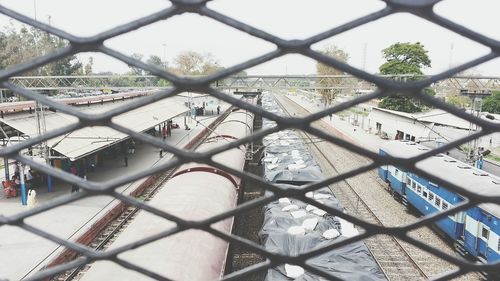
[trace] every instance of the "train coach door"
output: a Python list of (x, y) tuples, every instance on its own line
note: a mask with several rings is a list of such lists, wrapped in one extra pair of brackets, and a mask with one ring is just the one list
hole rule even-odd
[(477, 246), (478, 254), (483, 257), (487, 259), (488, 249), (488, 243), (490, 235), (490, 228), (482, 223), (478, 223), (478, 227), (477, 242)]
[(450, 215), (449, 218), (455, 221), (454, 226), (455, 233), (456, 237), (463, 237), (465, 240), (465, 231), (464, 226), (467, 222), (466, 223), (467, 220), (466, 215), (467, 217), (467, 213), (463, 211), (461, 211), (457, 213), (452, 217)]
[(407, 193), (406, 188), (407, 190), (407, 186), (408, 188), (410, 184), (409, 182), (409, 178), (407, 173), (403, 173), (401, 177), (402, 186), (401, 187), (401, 195), (405, 197)]

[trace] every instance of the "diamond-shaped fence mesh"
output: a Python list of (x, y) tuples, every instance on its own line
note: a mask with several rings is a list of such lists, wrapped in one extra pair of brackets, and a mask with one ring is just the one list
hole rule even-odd
[[(0, 156), (17, 160), (43, 173), (80, 187), (82, 192), (60, 197), (23, 212), (8, 216), (0, 214), (0, 227), (16, 226), (76, 252), (81, 256), (76, 260), (49, 268), (32, 275), (27, 279), (40, 280), (60, 274), (69, 269), (99, 260), (107, 260), (159, 280), (169, 280), (167, 277), (126, 261), (119, 254), (177, 233), (192, 229), (200, 230), (256, 253), (266, 259), (262, 262), (226, 275), (222, 280), (247, 280), (248, 276), (286, 263), (296, 265), (326, 280), (340, 280), (323, 268), (312, 266), (308, 261), (317, 256), (352, 243), (383, 235), (394, 236), (457, 266), (454, 270), (434, 278), (438, 280), (448, 280), (471, 271), (500, 271), (499, 263), (485, 264), (474, 263), (444, 252), (412, 237), (408, 233), (413, 230), (429, 225), (456, 213), (484, 203), (500, 203), (500, 195), (490, 196), (479, 194), (430, 174), (416, 166), (417, 162), (470, 141), (499, 131), (499, 124), (476, 117), (426, 94), (423, 90), (432, 84), (500, 56), (500, 42), (474, 31), (434, 13), (433, 8), (440, 0), (417, 1), (387, 0), (385, 8), (302, 40), (285, 40), (208, 8), (207, 1), (171, 0), (173, 6), (90, 37), (78, 37), (25, 16), (0, 5), (0, 13), (68, 41), (70, 45), (50, 53), (0, 71), (1, 87), (58, 111), (78, 118), (78, 122), (0, 149)], [(410, 13), (492, 49), (490, 53), (436, 75), (429, 76), (417, 81), (403, 81), (388, 79), (371, 74), (311, 49), (313, 44), (390, 15), (403, 12)], [(103, 45), (104, 41), (159, 21), (165, 20), (184, 13), (194, 13), (210, 18), (227, 26), (274, 44), (275, 50), (207, 76), (195, 78), (182, 77), (139, 61)], [(394, 158), (380, 155), (313, 126), (313, 122), (361, 103), (386, 96), (392, 93), (414, 97), (436, 108), (444, 110), (480, 127), (480, 131), (411, 158)], [(377, 89), (371, 93), (303, 117), (282, 116), (222, 92), (214, 86), (214, 82), (287, 54), (299, 54), (335, 68), (376, 85)], [(27, 71), (80, 52), (99, 52), (160, 77), (170, 82), (170, 87), (100, 114), (89, 114), (58, 102), (34, 91), (19, 86), (8, 80)], [(413, 171), (437, 184), (444, 185), (466, 197), (466, 201), (442, 212), (431, 215), (410, 224), (400, 223), (398, 227), (386, 227), (351, 213), (345, 213), (307, 197), (306, 193), (365, 173), (384, 165), (394, 165), (406, 170)], [(275, 122), (275, 126), (264, 128), (248, 136), (202, 152), (186, 150), (167, 144), (156, 138), (136, 132), (112, 121), (113, 117), (155, 102), (172, 97), (183, 92), (204, 93)], [(317, 138), (369, 159), (366, 164), (347, 170), (339, 170), (338, 174), (321, 181), (306, 185), (299, 190), (281, 185), (276, 185), (250, 173), (233, 169), (211, 159), (215, 155), (240, 146), (261, 140), (266, 136), (288, 129), (298, 129), (310, 136), (312, 142)], [(169, 170), (189, 162), (203, 163), (232, 174), (249, 183), (256, 184), (273, 194), (237, 205), (234, 209), (199, 221), (188, 221), (116, 191), (117, 187), (148, 176)], [(175, 155), (174, 159), (146, 170), (141, 170), (104, 182), (87, 181), (58, 169), (34, 161), (20, 152), (45, 141), (88, 126), (105, 126), (128, 135), (134, 139), (163, 149)], [(282, 197), (298, 199), (351, 222), (366, 231), (347, 239), (294, 256), (289, 256), (270, 252), (255, 242), (215, 229), (212, 224), (244, 213), (253, 208), (259, 208)], [(150, 237), (146, 232), (143, 238), (121, 247), (106, 251), (97, 251), (87, 246), (61, 238), (40, 227), (36, 227), (26, 222), (29, 218), (63, 205), (97, 195), (107, 195), (174, 222), (177, 226)]]

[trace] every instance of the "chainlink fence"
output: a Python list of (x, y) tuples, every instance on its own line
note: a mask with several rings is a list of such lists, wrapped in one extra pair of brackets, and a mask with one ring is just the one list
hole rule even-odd
[[(61, 238), (24, 222), (27, 218), (65, 204), (96, 195), (109, 195), (126, 203), (176, 222), (178, 227), (164, 236), (192, 228), (201, 229), (230, 242), (247, 248), (266, 257), (266, 262), (227, 275), (223, 280), (245, 280), (245, 276), (257, 271), (262, 271), (284, 263), (299, 265), (308, 271), (329, 280), (338, 280), (319, 268), (309, 266), (307, 259), (355, 241), (360, 241), (376, 234), (392, 235), (409, 242), (458, 266), (458, 270), (439, 277), (438, 280), (447, 280), (465, 272), (481, 270), (500, 270), (497, 264), (475, 264), (444, 253), (408, 236), (407, 232), (481, 203), (500, 203), (500, 196), (488, 197), (473, 193), (418, 169), (414, 163), (477, 138), (499, 131), (499, 125), (473, 116), (424, 93), (425, 88), (438, 81), (500, 56), (500, 42), (433, 13), (433, 7), (439, 0), (385, 0), (387, 7), (303, 40), (285, 40), (208, 8), (206, 0), (170, 0), (173, 6), (90, 37), (78, 37), (18, 13), (0, 5), (0, 13), (68, 41), (70, 45), (50, 53), (0, 71), (1, 86), (29, 99), (78, 118), (79, 122), (1, 149), (0, 156), (17, 160), (47, 174), (82, 188), (83, 192), (60, 197), (36, 208), (9, 216), (0, 215), (0, 226), (16, 226), (80, 253), (83, 258), (39, 272), (29, 279), (40, 280), (58, 274), (73, 267), (97, 260), (110, 260), (123, 266), (157, 278), (156, 274), (118, 258), (119, 251), (127, 251), (127, 246), (117, 250), (101, 252)], [(250, 208), (264, 205), (272, 199), (291, 197), (318, 206), (317, 202), (306, 197), (305, 193), (319, 188), (377, 168), (382, 165), (394, 165), (411, 170), (439, 184), (445, 185), (469, 198), (464, 203), (446, 211), (421, 219), (418, 223), (395, 228), (381, 227), (364, 221), (335, 209), (321, 206), (327, 212), (355, 223), (367, 231), (358, 236), (294, 257), (290, 257), (268, 252), (256, 243), (212, 229), (210, 224), (244, 212)], [(373, 75), (311, 49), (313, 44), (387, 16), (403, 12), (408, 12), (490, 48), (490, 53), (436, 75), (417, 81), (395, 81)], [(240, 31), (274, 44), (275, 50), (213, 74), (198, 78), (181, 77), (134, 59), (103, 45), (104, 41), (162, 20), (186, 13), (194, 13), (207, 17)], [(384, 157), (311, 126), (312, 122), (355, 105), (396, 92), (400, 94), (417, 98), (434, 107), (445, 110), (463, 119), (478, 125), (482, 130), (410, 159), (399, 159)], [(302, 118), (294, 117), (282, 117), (225, 94), (213, 86), (216, 81), (279, 57), (292, 53), (302, 55), (377, 85), (378, 89), (371, 93)], [(168, 80), (173, 87), (133, 101), (125, 105), (103, 113), (91, 115), (9, 82), (9, 78), (79, 52), (99, 52)], [(160, 140), (113, 123), (112, 117), (186, 91), (205, 93), (255, 114), (276, 122), (277, 126), (260, 130), (245, 138), (231, 142), (207, 152), (186, 151), (164, 143)], [(373, 163), (308, 186), (300, 190), (295, 190), (278, 187), (251, 174), (230, 169), (211, 160), (211, 156), (229, 149), (261, 139), (267, 135), (286, 129), (298, 129), (373, 160)], [(211, 165), (241, 177), (244, 181), (256, 183), (274, 193), (273, 197), (255, 199), (220, 215), (195, 223), (179, 219), (115, 191), (117, 187), (155, 173), (159, 173), (192, 161)], [(162, 148), (177, 156), (167, 163), (102, 183), (86, 181), (63, 171), (35, 162), (19, 153), (23, 150), (55, 137), (68, 133), (87, 126), (107, 126), (143, 142)], [(147, 237), (133, 243), (134, 246), (144, 245), (154, 240)]]

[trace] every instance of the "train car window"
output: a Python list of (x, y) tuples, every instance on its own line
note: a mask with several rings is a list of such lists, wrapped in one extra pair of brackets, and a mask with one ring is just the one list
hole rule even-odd
[(427, 198), (427, 191), (423, 191), (422, 194), (424, 198)]
[(397, 168), (395, 171), (395, 176), (398, 176), (399, 175), (399, 171)]
[(447, 203), (443, 201), (442, 204), (442, 210), (447, 210), (448, 208), (448, 204)]
[(414, 181), (412, 181), (412, 187), (414, 191), (416, 188), (416, 182)]
[(422, 189), (420, 185), (417, 185), (417, 191), (420, 195)]
[(439, 209), (441, 206), (441, 199), (440, 198), (436, 196), (435, 199), (435, 204)]
[(431, 201), (432, 202), (434, 198), (434, 194), (431, 192), (429, 192), (429, 196), (428, 197), (429, 201)]
[(409, 178), (407, 178), (407, 184), (410, 185), (411, 185), (411, 179)]
[(500, 238), (498, 241), (498, 247), (497, 251), (499, 251), (500, 253)]
[(481, 236), (487, 240), (489, 239), (489, 230), (483, 227), (482, 230)]
[(431, 186), (435, 188), (439, 188), (439, 185), (435, 183), (429, 181), (428, 186)]

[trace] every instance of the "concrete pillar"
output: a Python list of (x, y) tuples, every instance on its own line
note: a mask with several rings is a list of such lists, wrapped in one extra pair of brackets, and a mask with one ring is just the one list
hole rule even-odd
[[(51, 166), (51, 160), (50, 162), (51, 156), (51, 149), (46, 146), (46, 143), (45, 145), (45, 158), (47, 166)], [(47, 175), (47, 184), (48, 192), (52, 192), (52, 179), (50, 175)]]
[(48, 192), (52, 192), (52, 180), (50, 175), (47, 175), (47, 182)]
[(5, 177), (6, 181), (10, 179), (9, 169), (8, 158), (5, 157), (4, 159), (4, 163)]
[[(8, 162), (8, 158), (6, 157), (4, 157), (4, 163), (5, 179), (6, 181), (10, 179), (9, 167)], [(3, 147), (6, 147), (7, 144), (5, 138), (3, 140)]]

